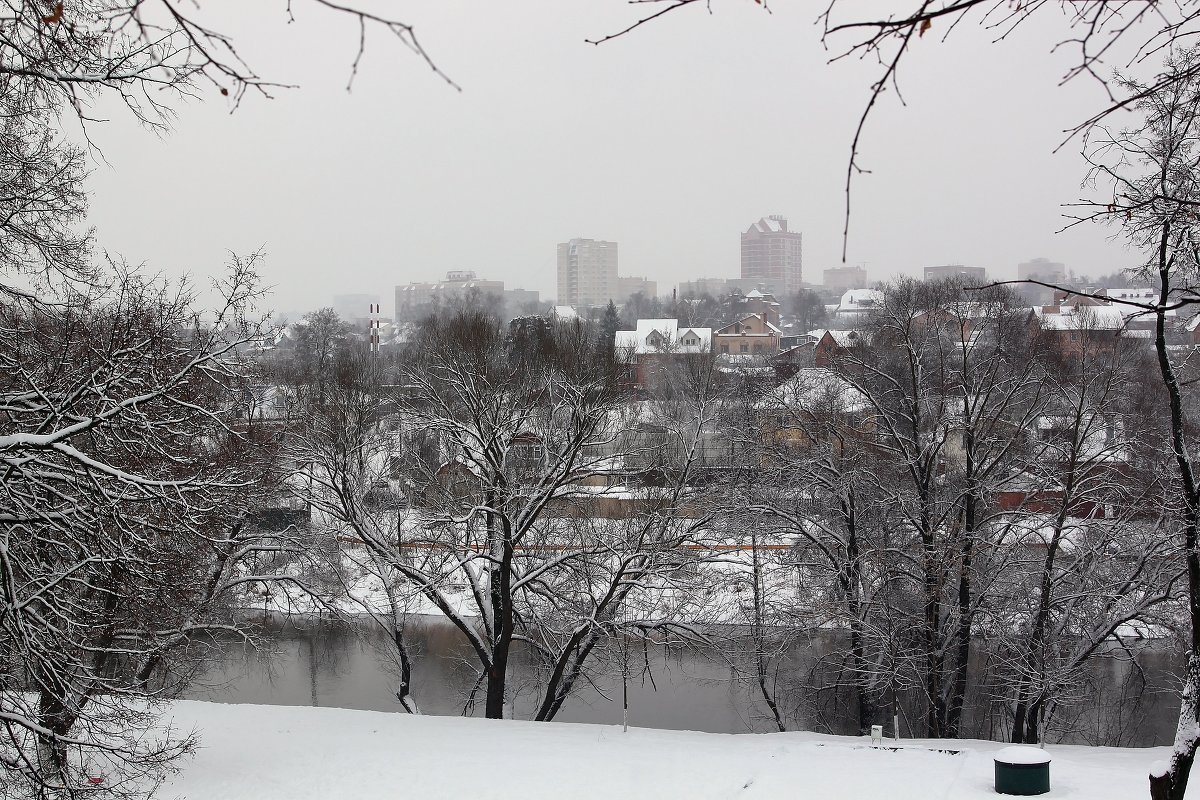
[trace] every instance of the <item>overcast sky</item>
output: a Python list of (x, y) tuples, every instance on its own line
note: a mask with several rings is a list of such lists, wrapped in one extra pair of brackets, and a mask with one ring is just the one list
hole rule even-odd
[[(632, 21), (635, 10), (619, 0), (423, 0), (392, 4), (417, 30), (429, 52), (464, 91), (454, 91), (400, 45), (376, 35), (351, 93), (345, 90), (358, 30), (346, 20), (297, 2), (297, 23), (288, 25), (281, 7), (251, 11), (238, 2), (237, 18), (213, 21), (234, 36), (247, 59), (266, 78), (301, 85), (266, 101), (250, 94), (235, 113), (215, 92), (181, 106), (173, 133), (159, 139), (116, 111), (92, 135), (105, 153), (91, 180), (92, 216), (102, 247), (168, 274), (212, 275), (229, 252), (264, 248), (275, 309), (293, 313), (329, 304), (338, 293), (377, 292), (390, 311), (396, 283), (439, 279), (449, 269), (467, 269), (554, 297), (556, 243), (574, 237), (610, 239), (620, 244), (620, 273), (655, 278), (663, 295), (680, 279), (739, 275), (739, 233), (760, 216), (783, 213), (804, 236), (804, 278), (819, 282), (822, 269), (840, 264), (844, 174), (851, 135), (879, 67), (866, 61), (827, 62), (812, 4), (775, 2), (770, 15), (748, 0), (714, 0), (712, 16), (699, 3), (603, 47), (584, 43)], [(874, 172), (855, 181), (848, 264), (865, 264), (872, 280), (938, 263), (979, 264), (998, 277), (1012, 276), (1018, 262), (1039, 256), (1062, 261), (1078, 273), (1098, 275), (1124, 267), (1134, 258), (1099, 228), (1062, 232), (1062, 204), (1079, 197), (1083, 166), (1074, 144), (1055, 155), (1063, 130), (1087, 117), (1103, 103), (1102, 89), (1085, 79), (1058, 86), (1070, 58), (1049, 52), (1060, 32), (1046, 20), (995, 46), (984, 32), (962, 27), (945, 44), (933, 31), (920, 40), (900, 79), (907, 107), (886, 96), (864, 137), (862, 162)]]

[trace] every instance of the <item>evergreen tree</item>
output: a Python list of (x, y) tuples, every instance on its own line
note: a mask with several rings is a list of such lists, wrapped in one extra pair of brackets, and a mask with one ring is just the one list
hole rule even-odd
[(610, 300), (600, 321), (600, 332), (597, 343), (597, 353), (600, 358), (610, 360), (614, 357), (616, 332), (621, 329), (622, 320), (614, 302)]

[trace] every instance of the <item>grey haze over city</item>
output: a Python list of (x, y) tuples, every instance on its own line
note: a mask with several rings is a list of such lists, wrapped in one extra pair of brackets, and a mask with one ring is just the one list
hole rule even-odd
[[(519, 2), (484, 4), (455, 1), (408, 3), (399, 11), (461, 93), (430, 71), (419, 58), (379, 33), (369, 36), (361, 70), (347, 93), (359, 33), (349, 19), (301, 7), (293, 24), (281, 25), (286, 8), (242, 6), (220, 23), (258, 75), (300, 87), (276, 89), (270, 101), (250, 92), (236, 110), (214, 98), (179, 105), (175, 130), (163, 137), (141, 130), (123, 109), (110, 106), (89, 133), (103, 155), (91, 179), (92, 221), (104, 249), (167, 274), (207, 274), (231, 252), (265, 251), (264, 279), (276, 288), (267, 305), (293, 316), (351, 292), (379, 294), (389, 314), (396, 284), (439, 280), (450, 270), (467, 270), (554, 298), (556, 243), (580, 236), (619, 242), (621, 275), (646, 275), (668, 296), (675, 283), (697, 277), (738, 277), (740, 232), (764, 215), (783, 214), (804, 237), (804, 279), (819, 283), (822, 269), (841, 265), (845, 176), (850, 140), (880, 66), (856, 59), (827, 63), (840, 52), (838, 39), (822, 47), (815, 6), (797, 3), (717, 2), (709, 14), (698, 4), (601, 46), (586, 43), (634, 22), (639, 9), (619, 2)], [(1063, 131), (1083, 121), (1104, 101), (1103, 88), (1086, 76), (1058, 86), (1073, 53), (1053, 52), (1055, 31), (1028, 24), (997, 45), (994, 31), (965, 27), (944, 43), (935, 27), (912, 48), (899, 80), (905, 103), (889, 90), (870, 121), (862, 143), (862, 165), (874, 171), (855, 179), (847, 265), (865, 265), (871, 281), (945, 262), (984, 266), (993, 278), (1015, 277), (1015, 264), (1043, 255), (1082, 275), (1101, 276), (1130, 265), (1131, 256), (1101, 228), (1084, 226), (1064, 232), (1063, 205), (1078, 198), (1084, 171), (1077, 141), (1061, 147)]]
[(693, 800), (1050, 798), (1200, 800), (1200, 267), (1200, 0), (510, 0), (500, 4), (457, 0), (0, 0), (0, 800), (360, 800)]

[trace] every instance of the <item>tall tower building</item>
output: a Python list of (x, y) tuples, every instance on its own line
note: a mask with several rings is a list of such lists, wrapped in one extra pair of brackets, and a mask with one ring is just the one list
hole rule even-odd
[(1047, 283), (1061, 284), (1067, 280), (1067, 273), (1066, 266), (1062, 263), (1051, 261), (1045, 258), (1039, 257), (1017, 265), (1018, 280), (1037, 280)]
[[(1032, 280), (1047, 284), (1062, 285), (1067, 282), (1068, 276), (1065, 264), (1044, 258), (1036, 258), (1030, 261), (1019, 263), (1017, 267), (1017, 276), (1020, 281)], [(1017, 284), (1014, 288), (1030, 303), (1036, 305), (1047, 305), (1053, 301), (1054, 289), (1036, 284)]]
[(923, 267), (923, 277), (925, 281), (956, 279), (967, 285), (981, 285), (987, 282), (987, 273), (985, 267), (977, 266), (968, 266), (960, 264), (947, 264), (943, 265), (927, 266)]
[(802, 274), (802, 233), (789, 231), (786, 217), (774, 215), (760, 219), (741, 234), (741, 276), (744, 281), (755, 281), (764, 289), (780, 296), (789, 295), (801, 288)]
[(557, 245), (557, 304), (573, 306), (580, 310), (593, 306), (602, 306), (619, 297), (618, 275), (618, 246), (616, 242), (577, 238)]

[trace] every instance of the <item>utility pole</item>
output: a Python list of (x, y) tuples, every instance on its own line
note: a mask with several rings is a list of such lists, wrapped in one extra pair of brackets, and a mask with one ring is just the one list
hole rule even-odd
[(369, 344), (371, 359), (371, 365), (372, 383), (378, 381), (378, 356), (380, 340), (380, 336), (379, 332), (380, 322), (379, 316), (380, 312), (380, 304), (372, 302), (369, 306), (368, 324)]

